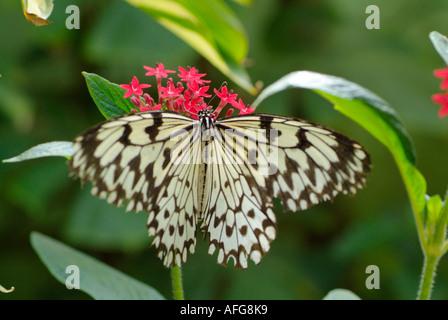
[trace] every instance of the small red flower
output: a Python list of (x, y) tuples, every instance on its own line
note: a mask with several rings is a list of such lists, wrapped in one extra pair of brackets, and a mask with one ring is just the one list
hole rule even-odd
[(443, 69), (438, 69), (434, 71), (434, 75), (439, 78), (443, 79), (440, 85), (440, 87), (443, 91), (444, 90), (448, 89), (448, 67)]
[(180, 96), (181, 92), (182, 94), (182, 89), (179, 88), (174, 85), (172, 81), (168, 81), (167, 86), (168, 87), (158, 87), (159, 93), (161, 93), (161, 98), (170, 98), (175, 99)]
[(212, 82), (208, 80), (205, 80), (199, 79), (207, 74), (203, 73), (205, 74), (199, 74), (196, 68), (194, 67), (187, 70), (181, 67), (179, 67), (180, 74), (178, 74), (178, 77), (181, 78), (181, 81), (185, 81), (189, 83), (193, 82), (197, 82), (198, 84), (207, 83)]
[(240, 98), (238, 102), (234, 101), (232, 102), (232, 106), (240, 110), (239, 114), (241, 115), (245, 114), (249, 114), (253, 112), (256, 109), (249, 106), (249, 105), (246, 107)]
[(156, 68), (152, 68), (147, 66), (144, 66), (144, 70), (145, 68), (148, 72), (144, 75), (148, 76), (152, 76), (155, 75), (156, 77), (160, 77), (164, 78), (168, 77), (168, 73), (175, 73), (175, 71), (170, 70), (166, 70), (164, 69), (164, 65), (161, 63), (156, 63)]
[(254, 110), (255, 112), (255, 108), (253, 108), (248, 105), (247, 108), (243, 109), (241, 109), (239, 115), (247, 114), (251, 114)]
[(187, 84), (187, 87), (190, 91), (192, 97), (195, 98), (203, 97), (207, 98), (211, 97), (211, 95), (206, 93), (208, 91), (209, 87), (210, 86), (199, 86), (199, 82), (195, 81), (191, 82), (192, 83)]
[(206, 103), (199, 104), (201, 103), (195, 103), (192, 101), (185, 102), (184, 108), (185, 110), (189, 115), (190, 116), (195, 119), (198, 119), (197, 115), (200, 109), (201, 110), (207, 108)]
[(237, 95), (238, 94), (233, 94), (233, 91), (228, 92), (228, 90), (226, 86), (224, 86), (221, 88), (221, 92), (220, 92), (216, 89), (214, 89), (215, 94), (220, 98), (223, 103), (231, 103), (234, 101), (236, 101)]
[(143, 90), (142, 89), (151, 87), (151, 85), (147, 84), (139, 84), (139, 80), (134, 76), (130, 84), (129, 85), (125, 84), (120, 85), (123, 89), (127, 90), (127, 91), (124, 96), (124, 98), (127, 98), (135, 94), (137, 96), (139, 96), (143, 94)]
[[(131, 109), (132, 113), (162, 109), (182, 113), (197, 119), (199, 110), (212, 110), (212, 106), (204, 102), (204, 98), (209, 98), (212, 96), (207, 93), (209, 86), (203, 84), (211, 81), (202, 79), (206, 74), (202, 74), (194, 67), (185, 69), (181, 67), (178, 68), (180, 72), (178, 75), (181, 80), (186, 82), (186, 86), (182, 85), (182, 82), (178, 82), (175, 85), (171, 77), (167, 79), (165, 87), (162, 84), (162, 78), (167, 78), (168, 73), (173, 73), (176, 71), (165, 70), (163, 63), (157, 63), (155, 68), (144, 66), (147, 71), (146, 75), (151, 76), (156, 76), (158, 92), (158, 100), (156, 106), (154, 99), (147, 93), (143, 93), (143, 89), (151, 86), (147, 84), (140, 84), (135, 76), (129, 85), (121, 85), (122, 88), (126, 90), (124, 97), (127, 98), (131, 97), (131, 103), (137, 108)], [(214, 89), (215, 93), (221, 100), (213, 112), (213, 117), (217, 118), (226, 105), (231, 104), (231, 107), (226, 112), (225, 117), (229, 117), (234, 111), (234, 109), (239, 109), (239, 114), (247, 114), (251, 113), (256, 109), (249, 106), (245, 106), (241, 99), (237, 100), (237, 95), (228, 90), (227, 86), (222, 86), (219, 90)]]
[[(195, 112), (199, 111), (200, 108), (199, 107), (195, 107), (202, 103), (203, 99), (202, 97), (194, 98), (192, 96), (190, 92), (191, 91), (185, 91), (183, 96), (184, 100), (182, 104), (185, 106), (185, 109), (190, 111), (193, 109), (197, 109)], [(180, 105), (182, 103), (178, 100), (177, 100)]]
[[(224, 107), (229, 103), (231, 103), (231, 104), (235, 102), (237, 97), (237, 94), (233, 94), (233, 91), (228, 92), (227, 88), (228, 87), (224, 86), (221, 88), (221, 92), (220, 93), (217, 89), (213, 89), (215, 93), (221, 100), (218, 106), (215, 110), (214, 113), (215, 117), (217, 117)], [(226, 117), (231, 114), (230, 112), (230, 114), (226, 114)], [(230, 109), (228, 110), (232, 110), (234, 109)]]
[[(441, 108), (439, 110), (438, 115), (441, 119), (442, 118), (448, 115), (448, 91), (446, 92), (432, 95), (432, 100), (437, 104), (441, 105)], [(448, 67), (444, 68), (435, 70), (434, 73), (435, 76), (442, 79), (440, 86), (441, 90), (447, 90), (448, 88)]]
[(240, 97), (239, 102), (238, 102), (235, 100), (231, 103), (233, 107), (241, 110), (246, 108), (246, 107), (242, 101)]
[(441, 105), (441, 107), (439, 110), (438, 115), (441, 119), (442, 118), (448, 115), (448, 93), (438, 93), (440, 94), (436, 94), (432, 95), (432, 100), (437, 104)]
[(150, 111), (153, 110), (149, 107), (141, 107), (139, 108), (140, 112)]

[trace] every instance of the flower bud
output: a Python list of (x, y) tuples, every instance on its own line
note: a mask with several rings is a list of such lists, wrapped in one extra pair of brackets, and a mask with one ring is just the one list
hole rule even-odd
[(146, 106), (150, 108), (152, 108), (154, 105), (154, 100), (149, 94), (145, 93), (144, 95), (143, 93), (143, 97), (145, 101)]
[(141, 99), (136, 97), (137, 96), (132, 96), (131, 99), (131, 103), (136, 106), (139, 107), (141, 104)]

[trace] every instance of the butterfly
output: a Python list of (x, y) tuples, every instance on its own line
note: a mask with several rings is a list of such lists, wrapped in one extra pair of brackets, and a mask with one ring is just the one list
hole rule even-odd
[(125, 115), (108, 120), (89, 129), (76, 138), (73, 145), (74, 153), (69, 163), (71, 175), (79, 178), (83, 183), (92, 182), (91, 193), (117, 206), (126, 205), (126, 211), (148, 212), (147, 227), (158, 256), (167, 268), (187, 261), (189, 254), (194, 253), (198, 230), (204, 231), (204, 238), (209, 240), (209, 254), (217, 253), (217, 262), (226, 265), (232, 261), (236, 268), (246, 269), (250, 259), (257, 265), (270, 249), (270, 245), (277, 235), (276, 216), (273, 211), (275, 197), (280, 199), (283, 208), (292, 211), (304, 210), (323, 201), (331, 200), (339, 193), (352, 195), (366, 184), (366, 175), (370, 170), (370, 156), (359, 143), (329, 128), (301, 119), (265, 114), (250, 114), (218, 119), (208, 110), (200, 110), (195, 119), (173, 111), (151, 111)]

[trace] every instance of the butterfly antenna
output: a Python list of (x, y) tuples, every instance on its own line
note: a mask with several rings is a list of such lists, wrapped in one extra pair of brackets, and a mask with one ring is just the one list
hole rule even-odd
[[(218, 90), (219, 92), (222, 88), (222, 87), (227, 85), (227, 83), (225, 80), (221, 85)], [(211, 103), (216, 96), (217, 96), (216, 93), (215, 93), (209, 101), (208, 104), (211, 105)]]
[(185, 105), (185, 101), (183, 101), (183, 107), (184, 111), (192, 115), (198, 116), (199, 118), (199, 115), (198, 114), (193, 112), (186, 109)]

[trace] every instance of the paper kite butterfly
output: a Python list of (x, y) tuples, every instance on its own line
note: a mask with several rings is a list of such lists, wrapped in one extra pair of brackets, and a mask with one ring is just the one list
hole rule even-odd
[(293, 211), (304, 210), (320, 202), (330, 200), (340, 193), (354, 195), (357, 189), (364, 186), (370, 167), (369, 155), (360, 144), (345, 136), (330, 129), (305, 120), (265, 114), (252, 114), (216, 119), (211, 111), (201, 110), (195, 119), (172, 111), (152, 111), (125, 115), (108, 120), (93, 127), (76, 138), (74, 142), (74, 154), (70, 161), (70, 173), (84, 182), (92, 181), (92, 194), (106, 199), (111, 204), (127, 206), (127, 211), (144, 211), (148, 213), (147, 228), (164, 266), (168, 267), (186, 262), (189, 254), (195, 251), (197, 229), (201, 229), (209, 240), (209, 253), (218, 252), (217, 263), (226, 264), (233, 259), (234, 267), (247, 269), (249, 259), (258, 264), (263, 256), (268, 252), (277, 232), (275, 215), (273, 211), (274, 198), (279, 198), (284, 209)]

